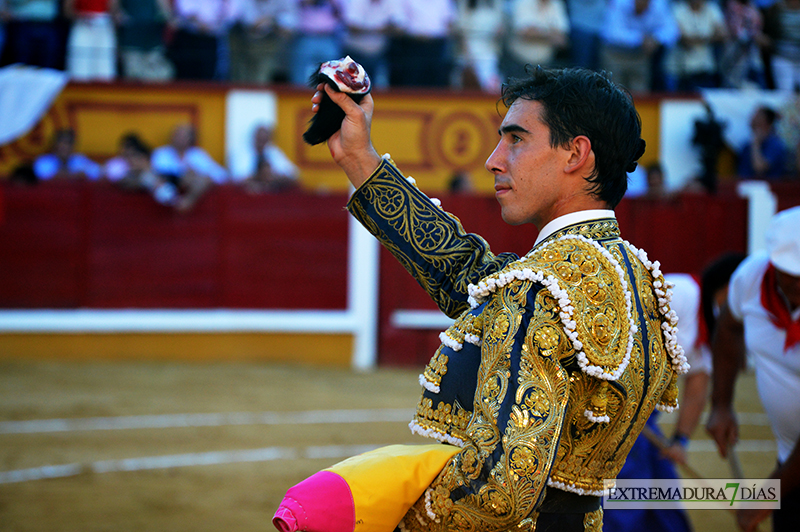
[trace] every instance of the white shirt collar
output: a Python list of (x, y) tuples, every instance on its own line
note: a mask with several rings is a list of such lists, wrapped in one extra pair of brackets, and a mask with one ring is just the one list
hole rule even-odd
[(614, 210), (604, 209), (595, 209), (591, 210), (586, 210), (578, 211), (566, 214), (552, 220), (544, 226), (537, 236), (534, 246), (538, 245), (541, 241), (560, 230), (568, 226), (578, 223), (590, 220), (606, 218), (616, 218)]

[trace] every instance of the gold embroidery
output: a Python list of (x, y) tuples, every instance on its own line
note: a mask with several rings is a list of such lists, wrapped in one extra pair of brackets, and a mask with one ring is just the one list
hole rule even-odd
[(602, 417), (607, 415), (608, 391), (608, 381), (602, 380), (597, 389), (590, 395), (590, 404), (588, 410), (596, 417)]
[(570, 305), (575, 309), (573, 318), (576, 323), (576, 331), (589, 365), (600, 367), (605, 373), (614, 374), (627, 362), (629, 340), (631, 325), (629, 311), (629, 287), (622, 284), (616, 265), (591, 242), (575, 238), (551, 241), (541, 250), (532, 252), (522, 260), (514, 263), (498, 273), (491, 275), (481, 283), (489, 284), (501, 280), (511, 272), (531, 271), (540, 273), (557, 281), (559, 289), (565, 291), (568, 296)]
[[(532, 530), (536, 520), (529, 517), (546, 481), (546, 472), (555, 456), (555, 441), (559, 438), (568, 395), (567, 373), (556, 360), (543, 355), (542, 345), (551, 353), (555, 346), (566, 347), (570, 342), (559, 325), (558, 308), (554, 299), (545, 290), (539, 290), (535, 297), (535, 308), (526, 332), (526, 340), (521, 352), (518, 378), (509, 383), (509, 360), (506, 353), (510, 348), (521, 321), (512, 316), (522, 314), (531, 283), (520, 283), (487, 303), (485, 312), (501, 313), (504, 318), (484, 336), (479, 385), (481, 401), (477, 402), (475, 415), (471, 419), (464, 448), (444, 469), (434, 483), (430, 499), (430, 507), (442, 523), (427, 522), (423, 527), (416, 520), (414, 511), (410, 511), (403, 523), (410, 530), (505, 530), (519, 526), (519, 530)], [(467, 484), (492, 458), (492, 452), (499, 444), (501, 451), (499, 459), (493, 462), (488, 479), (478, 489), (454, 501), (450, 493)], [(516, 387), (511, 413), (503, 432), (497, 425), (499, 410), (511, 385)], [(426, 516), (425, 500), (415, 503), (416, 511)], [(546, 334), (534, 334), (540, 330), (550, 331)]]
[(441, 385), (441, 379), (447, 370), (447, 365), (449, 358), (446, 354), (442, 353), (442, 345), (437, 350), (432, 358), (427, 365), (423, 372), (424, 377), (431, 383), (437, 386)]
[[(451, 341), (458, 346), (463, 346), (464, 342), (475, 343), (479, 343), (482, 336), (482, 314), (477, 315), (467, 311), (462, 314), (444, 333)], [(437, 387), (441, 384), (441, 380), (447, 371), (447, 365), (449, 361), (449, 356), (443, 352), (442, 346), (440, 346), (423, 371), (423, 375), (427, 381)]]
[(673, 372), (669, 384), (659, 400), (659, 405), (671, 408), (676, 408), (678, 405), (678, 401), (677, 372)]
[[(672, 375), (661, 332), (661, 320), (649, 273), (634, 256), (628, 262), (633, 273), (633, 284), (641, 288), (630, 291), (638, 295), (644, 314), (640, 314), (638, 304), (632, 307), (633, 317), (640, 330), (635, 336), (629, 365), (617, 381), (608, 383), (606, 392), (606, 414), (611, 420), (607, 423), (591, 423), (582, 412), (591, 408), (591, 398), (595, 397), (601, 381), (574, 371), (571, 376), (570, 399), (566, 422), (569, 426), (560, 442), (558, 456), (551, 473), (551, 479), (575, 491), (601, 493), (604, 478), (615, 478), (622, 466), (629, 451), (668, 384)], [(623, 256), (612, 240), (606, 247), (622, 265)], [(647, 329), (648, 347), (645, 351), (641, 329)]]
[[(572, 225), (548, 237), (549, 246), (525, 260), (531, 268), (554, 277), (573, 305), (577, 335), (588, 358), (602, 367), (614, 368), (626, 351), (630, 326), (623, 291), (628, 290), (633, 296), (630, 312), (638, 330), (634, 336), (628, 365), (616, 381), (606, 383), (581, 372), (572, 340), (567, 335), (560, 317), (559, 301), (540, 284), (515, 279), (488, 297), (481, 312), (481, 356), (474, 402), (466, 406), (438, 404), (423, 396), (414, 422), (436, 434), (462, 439), (464, 448), (446, 465), (429, 490), (403, 519), (408, 531), (509, 530), (519, 526), (535, 527), (535, 505), (548, 477), (555, 487), (576, 491), (596, 492), (603, 489), (603, 479), (616, 477), (634, 441), (669, 384), (674, 373), (669, 366), (651, 274), (621, 242), (616, 219), (605, 219)], [(386, 246), (449, 316), (456, 318), (467, 308), (467, 286), (518, 264), (512, 254), (493, 255), (484, 241), (475, 235), (466, 235), (458, 220), (435, 206), (388, 162), (384, 163), (351, 200), (348, 209)], [(581, 235), (602, 245), (620, 263), (626, 280), (622, 284), (608, 259), (590, 244), (577, 240), (558, 241), (563, 235)], [(602, 525), (602, 511), (586, 515), (585, 528), (594, 531)], [(429, 365), (432, 377), (443, 375), (449, 361), (441, 358)], [(601, 414), (604, 402), (608, 423), (592, 423), (583, 413), (588, 410)], [(451, 330), (457, 343), (466, 340), (467, 329)], [(531, 317), (525, 330), (521, 331), (523, 313)]]
[(585, 514), (584, 521), (584, 532), (602, 532), (603, 528), (603, 509), (599, 507), (599, 509), (589, 513)]
[(423, 396), (417, 406), (414, 421), (423, 431), (432, 431), (436, 434), (441, 435), (448, 435), (463, 440), (466, 438), (465, 432), (471, 415), (471, 411), (465, 409), (457, 402), (451, 405), (440, 401), (434, 409), (432, 399)]

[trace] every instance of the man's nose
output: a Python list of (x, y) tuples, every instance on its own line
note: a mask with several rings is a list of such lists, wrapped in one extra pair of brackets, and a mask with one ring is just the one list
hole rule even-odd
[(499, 144), (493, 151), (485, 163), (485, 167), (489, 172), (493, 174), (502, 173), (504, 167), (503, 164), (503, 159), (500, 152), (500, 146)]

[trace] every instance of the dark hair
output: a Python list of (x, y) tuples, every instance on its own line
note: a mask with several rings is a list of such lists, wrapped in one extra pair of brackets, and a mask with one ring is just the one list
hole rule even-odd
[(150, 156), (151, 150), (149, 146), (135, 133), (127, 133), (122, 137), (120, 142), (123, 146), (132, 150), (136, 153), (141, 155)]
[(775, 110), (768, 106), (762, 106), (758, 108), (758, 112), (762, 112), (767, 122), (770, 126), (774, 124), (779, 118), (779, 114)]
[(501, 100), (508, 108), (518, 99), (536, 100), (543, 105), (543, 120), (550, 130), (550, 142), (553, 147), (567, 147), (576, 136), (584, 135), (589, 139), (595, 156), (595, 170), (586, 180), (591, 184), (590, 193), (613, 208), (619, 203), (627, 189), (627, 172), (632, 172), (636, 167), (636, 162), (644, 152), (645, 143), (641, 138), (641, 120), (634, 106), (631, 95), (624, 89), (610, 81), (607, 74), (580, 68), (550, 69), (528, 65), (524, 68), (529, 77), (510, 79), (502, 88)]
[(712, 261), (702, 272), (700, 281), (701, 291), (701, 301), (702, 313), (706, 324), (709, 340), (711, 339), (716, 325), (716, 317), (714, 313), (714, 298), (717, 292), (728, 285), (730, 278), (741, 262), (746, 258), (746, 254), (737, 252), (731, 252), (723, 255)]

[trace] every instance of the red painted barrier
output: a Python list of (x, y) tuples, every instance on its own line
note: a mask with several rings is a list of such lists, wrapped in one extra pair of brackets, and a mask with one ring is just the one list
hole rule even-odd
[(347, 289), (347, 215), (343, 208), (347, 198), (344, 194), (318, 195), (290, 192), (279, 195), (250, 196), (235, 186), (218, 187), (205, 196), (189, 214), (179, 214), (154, 202), (148, 195), (121, 191), (106, 183), (68, 183), (62, 182), (26, 187), (5, 184), (6, 215), (0, 230), (0, 308), (216, 308), (345, 309)]
[[(190, 214), (182, 215), (155, 203), (148, 195), (121, 191), (106, 183), (62, 182), (26, 187), (3, 183), (4, 219), (0, 225), (0, 308), (186, 308), (345, 309), (347, 302), (347, 220), (345, 194), (318, 195), (301, 192), (252, 196), (233, 185), (217, 187), (204, 197)], [(668, 200), (623, 200), (616, 210), (623, 236), (662, 264), (664, 272), (698, 272), (714, 258), (725, 251), (746, 251), (747, 203), (729, 190), (723, 190), (716, 196), (684, 195)], [(424, 365), (438, 345), (438, 329), (402, 329), (392, 326), (390, 319), (396, 309), (436, 309), (424, 292), (385, 250), (381, 251), (379, 298), (379, 363), (385, 365)], [(530, 250), (537, 234), (533, 226), (513, 227), (502, 222), (496, 200), (490, 196), (442, 196), (443, 207), (460, 218), (466, 230), (484, 236), (495, 252), (508, 251), (523, 254)], [(780, 209), (800, 202), (800, 187), (789, 185), (778, 191)]]

